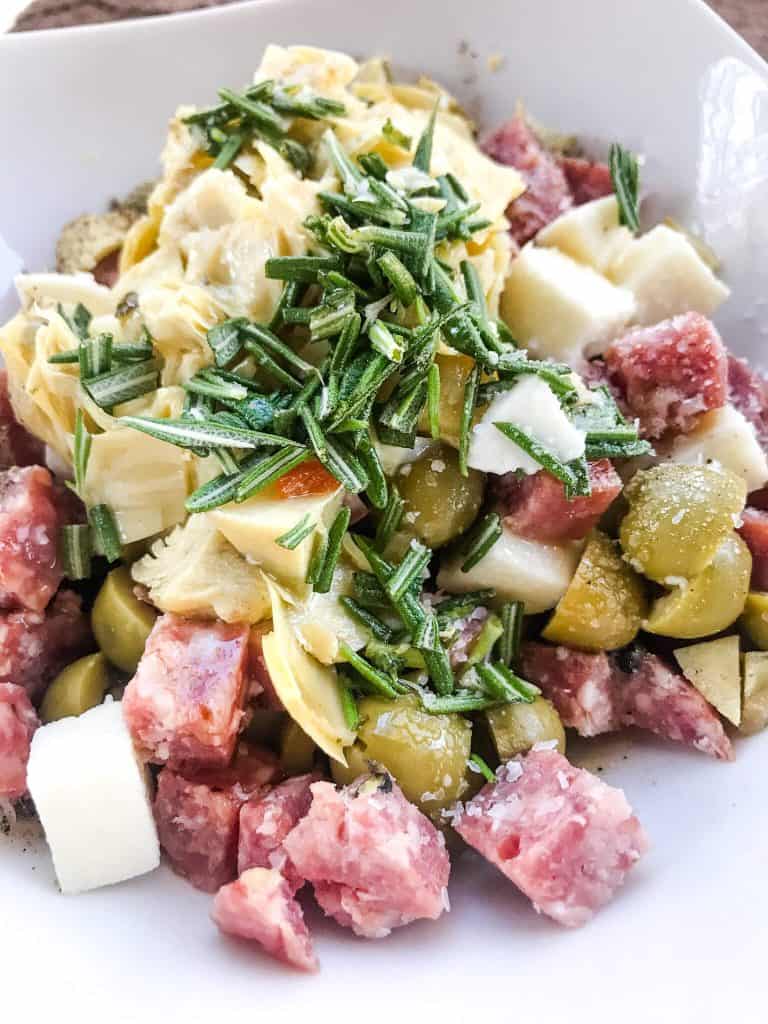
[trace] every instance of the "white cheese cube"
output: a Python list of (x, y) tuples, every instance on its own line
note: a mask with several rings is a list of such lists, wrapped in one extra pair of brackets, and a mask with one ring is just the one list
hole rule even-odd
[(574, 426), (563, 410), (556, 396), (540, 377), (524, 376), (509, 390), (494, 398), (478, 424), (473, 428), (468, 455), (468, 465), (474, 469), (500, 474), (518, 469), (530, 474), (538, 472), (542, 466), (493, 425), (497, 422), (512, 422), (563, 462), (568, 462), (583, 455), (585, 448), (585, 434)]
[(583, 356), (599, 355), (635, 315), (635, 301), (632, 292), (614, 285), (590, 267), (583, 265), (556, 249), (539, 247), (529, 243), (513, 261), (502, 296), (501, 314), (515, 337), (538, 357), (563, 361), (578, 366)]
[(673, 462), (691, 465), (703, 465), (715, 463), (743, 478), (749, 492), (761, 488), (768, 480), (768, 460), (757, 439), (754, 429), (739, 410), (729, 404), (701, 415), (695, 430), (688, 434), (678, 436), (666, 451), (659, 450), (659, 454)]
[(438, 587), (452, 593), (461, 593), (488, 587), (494, 588), (499, 599), (505, 601), (523, 600), (526, 614), (535, 614), (553, 608), (565, 593), (576, 570), (583, 544), (579, 543), (551, 545), (521, 538), (504, 526), (502, 535), (481, 560), (466, 573), (461, 571), (461, 557), (452, 557), (442, 567), (438, 576)]
[(632, 240), (632, 232), (619, 224), (618, 204), (614, 194), (572, 208), (557, 218), (538, 233), (536, 240), (538, 245), (556, 248), (578, 262), (592, 267), (602, 273), (619, 258)]
[(615, 283), (628, 289), (634, 294), (637, 306), (636, 322), (642, 325), (654, 324), (664, 319), (692, 310), (709, 317), (730, 294), (728, 288), (716, 277), (684, 235), (664, 225), (659, 225), (642, 237), (635, 240), (625, 249), (621, 257), (608, 271), (608, 275)]
[(96, 706), (79, 717), (65, 718), (39, 728), (33, 738), (28, 768), (28, 785), (51, 851), (56, 873), (62, 893), (75, 893), (126, 880), (153, 870), (160, 862), (159, 844), (147, 789), (145, 769), (138, 760), (118, 701)]
[[(241, 554), (286, 585), (299, 586), (304, 584), (318, 532), (323, 537), (341, 505), (343, 488), (325, 494), (283, 498), (264, 492), (239, 504), (232, 503), (208, 513), (216, 527)], [(276, 544), (277, 539), (301, 521), (307, 514), (318, 528), (291, 551)]]

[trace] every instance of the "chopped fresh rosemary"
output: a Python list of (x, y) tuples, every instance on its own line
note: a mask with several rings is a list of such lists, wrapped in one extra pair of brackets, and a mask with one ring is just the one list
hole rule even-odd
[(369, 691), (394, 700), (399, 694), (399, 687), (393, 686), (393, 679), (378, 669), (356, 652), (352, 650), (345, 641), (339, 641), (339, 652), (346, 663), (365, 681), (363, 688)]
[(73, 581), (85, 579), (90, 576), (92, 549), (90, 528), (86, 525), (77, 524), (64, 526), (61, 531), (60, 548), (60, 554), (63, 571), (66, 578)]
[(636, 156), (615, 142), (610, 148), (609, 157), (610, 173), (619, 208), (619, 222), (636, 234), (639, 230), (639, 162)]
[(475, 524), (463, 543), (463, 560), (460, 568), (463, 573), (467, 573), (479, 563), (502, 535), (502, 527), (499, 515), (495, 511), (487, 514)]
[(503, 422), (495, 422), (496, 428), (513, 442), (544, 469), (563, 483), (571, 496), (590, 495), (590, 487), (588, 474), (584, 476), (579, 467), (575, 467), (571, 464), (562, 462), (555, 454), (515, 424)]
[(430, 433), (433, 439), (437, 440), (440, 436), (440, 407), (441, 385), (439, 368), (437, 363), (433, 363), (429, 368), (427, 380), (427, 404)]
[(496, 782), (496, 777), (494, 773), (483, 758), (478, 753), (473, 753), (468, 760), (467, 764), (470, 770), (474, 771), (483, 776), (487, 782), (492, 783)]
[(75, 492), (82, 497), (86, 476), (88, 463), (92, 442), (92, 438), (84, 423), (84, 415), (82, 409), (77, 409), (73, 442), (73, 464)]
[(412, 139), (394, 126), (390, 118), (388, 118), (382, 129), (382, 136), (392, 145), (405, 150), (409, 150), (412, 144)]
[(251, 449), (282, 446), (301, 449), (300, 443), (277, 435), (225, 425), (211, 419), (196, 421), (184, 418), (174, 420), (157, 418), (133, 416), (120, 417), (119, 422), (149, 435), (159, 440), (168, 442), (182, 448), (194, 448), (202, 446), (220, 446), (238, 449)]
[(110, 410), (115, 406), (134, 399), (157, 389), (159, 382), (160, 362), (154, 358), (137, 363), (132, 363), (84, 381), (82, 385), (96, 404), (103, 409)]
[(387, 503), (383, 513), (378, 523), (375, 538), (375, 546), (380, 551), (384, 551), (400, 525), (403, 516), (404, 502), (394, 483), (390, 485)]
[(394, 630), (379, 618), (352, 598), (348, 596), (341, 596), (339, 601), (348, 614), (369, 630), (376, 639), (388, 643), (394, 636)]
[(538, 687), (520, 678), (501, 662), (479, 664), (474, 667), (480, 681), (490, 698), (502, 703), (532, 703), (541, 692)]
[(316, 524), (312, 519), (309, 513), (304, 516), (294, 526), (283, 534), (276, 538), (276, 543), (280, 546), (289, 550), (293, 550), (315, 530)]
[(469, 471), (467, 460), (471, 435), (472, 420), (477, 398), (477, 394), (479, 379), (479, 368), (476, 363), (470, 372), (465, 383), (459, 432), (459, 466), (461, 474), (466, 477)]
[(93, 548), (97, 553), (102, 555), (110, 562), (116, 562), (122, 555), (122, 547), (114, 515), (109, 507), (104, 504), (99, 504), (90, 508), (88, 514), (93, 536)]
[(340, 698), (343, 716), (347, 727), (353, 732), (357, 731), (360, 723), (360, 719), (357, 702), (351, 688), (343, 675), (339, 674), (338, 679), (339, 694)]
[(351, 514), (349, 508), (343, 507), (337, 514), (329, 530), (322, 565), (314, 582), (315, 591), (319, 593), (328, 593), (331, 589), (333, 578), (341, 553), (343, 537), (349, 525)]
[(501, 620), (503, 631), (497, 645), (497, 651), (499, 659), (506, 667), (511, 667), (517, 660), (519, 656), (522, 634), (524, 608), (523, 601), (505, 602), (500, 611)]
[(235, 501), (240, 502), (244, 501), (275, 482), (309, 457), (309, 449), (298, 447), (291, 443), (256, 463), (251, 469), (245, 471), (240, 478), (235, 490)]

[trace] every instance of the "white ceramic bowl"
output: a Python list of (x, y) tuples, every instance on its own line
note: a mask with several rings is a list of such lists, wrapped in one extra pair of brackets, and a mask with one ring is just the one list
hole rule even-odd
[[(169, 1021), (269, 1018), (282, 1022), (359, 1020), (364, 1024), (396, 1020), (590, 1022), (765, 1022), (765, 938), (768, 915), (768, 736), (739, 743), (734, 766), (642, 738), (609, 746), (596, 757), (608, 780), (625, 788), (654, 846), (623, 892), (586, 928), (570, 933), (539, 917), (502, 876), (470, 854), (458, 861), (451, 884), (453, 911), (439, 922), (417, 924), (377, 943), (366, 943), (310, 914), (324, 971), (317, 978), (296, 977), (250, 950), (221, 939), (207, 918), (210, 900), (164, 870), (126, 885), (75, 898), (57, 894), (47, 852), (20, 839), (0, 843), (0, 1020)], [(74, 215), (97, 208), (155, 172), (166, 119), (180, 101), (208, 102), (220, 84), (241, 85), (248, 79), (267, 41), (315, 43), (361, 54), (388, 53), (403, 72), (426, 72), (454, 90), (486, 129), (509, 115), (518, 96), (544, 122), (604, 145), (615, 138), (646, 154), (644, 181), (654, 215), (671, 214), (694, 227), (719, 253), (734, 294), (717, 318), (729, 345), (759, 359), (768, 333), (768, 84), (765, 64), (698, 0), (383, 0), (264, 0), (191, 15), (0, 38), (0, 316), (14, 312), (11, 276), (21, 265), (37, 270), (50, 265), (58, 226)], [(500, 70), (489, 70), (492, 55), (504, 57)]]

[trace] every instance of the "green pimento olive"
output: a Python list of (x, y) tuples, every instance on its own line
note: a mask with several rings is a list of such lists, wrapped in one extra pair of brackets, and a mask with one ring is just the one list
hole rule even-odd
[(138, 599), (134, 593), (134, 585), (127, 567), (121, 566), (109, 573), (96, 598), (91, 615), (92, 630), (99, 646), (110, 662), (123, 671), (131, 673), (135, 671), (156, 618), (156, 612), (148, 605)]
[(692, 579), (707, 568), (721, 544), (733, 530), (735, 519), (743, 509), (746, 496), (746, 487), (743, 480), (732, 473), (703, 466), (667, 463), (635, 474), (623, 492), (630, 507), (620, 526), (620, 539), (625, 558), (640, 572), (654, 581), (670, 586), (680, 579)]
[[(475, 364), (474, 360), (467, 356), (460, 354), (441, 353), (436, 356), (435, 361), (439, 371), (440, 385), (439, 424), (439, 437), (456, 448), (459, 442), (460, 428), (466, 382)], [(429, 434), (428, 414), (426, 408), (419, 419), (418, 429), (421, 434)]]
[(564, 729), (558, 713), (550, 702), (542, 697), (536, 697), (532, 703), (515, 703), (492, 709), (485, 713), (489, 729), (499, 760), (503, 762), (530, 749), (535, 743), (556, 740), (559, 752), (565, 754), (566, 738)]
[(409, 695), (392, 701), (377, 697), (365, 697), (359, 703), (360, 724), (357, 741), (345, 751), (348, 763), (345, 767), (334, 761), (331, 767), (333, 778), (339, 784), (346, 784), (369, 770), (369, 762), (377, 762), (391, 773), (407, 798), (439, 824), (443, 824), (440, 812), (462, 797), (467, 789), (467, 762), (470, 755), (472, 729), (468, 720), (459, 715), (433, 715), (424, 711), (416, 697)]
[(637, 634), (647, 610), (647, 605), (642, 581), (621, 557), (617, 544), (599, 531), (595, 531), (588, 541), (575, 575), (542, 633), (543, 638), (555, 643), (573, 646), (592, 651), (617, 649), (631, 643)]
[(70, 716), (78, 716), (101, 703), (109, 683), (107, 660), (101, 652), (80, 658), (62, 670), (55, 678), (46, 691), (41, 707), (41, 719), (45, 724)]
[(460, 472), (456, 450), (444, 444), (437, 444), (428, 448), (420, 458), (401, 467), (395, 478), (396, 485), (404, 501), (401, 531), (417, 538), (430, 547), (437, 549), (462, 534), (475, 521), (483, 500), (484, 475), (472, 469), (465, 478)]

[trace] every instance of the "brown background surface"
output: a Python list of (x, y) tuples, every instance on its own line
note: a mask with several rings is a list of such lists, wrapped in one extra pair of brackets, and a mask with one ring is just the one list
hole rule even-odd
[[(27, 30), (87, 23), (92, 23), (157, 14), (166, 14), (193, 8), (212, 6), (233, 0), (34, 0), (17, 20), (14, 30)], [(768, 0), (710, 0), (711, 5), (768, 60)]]

